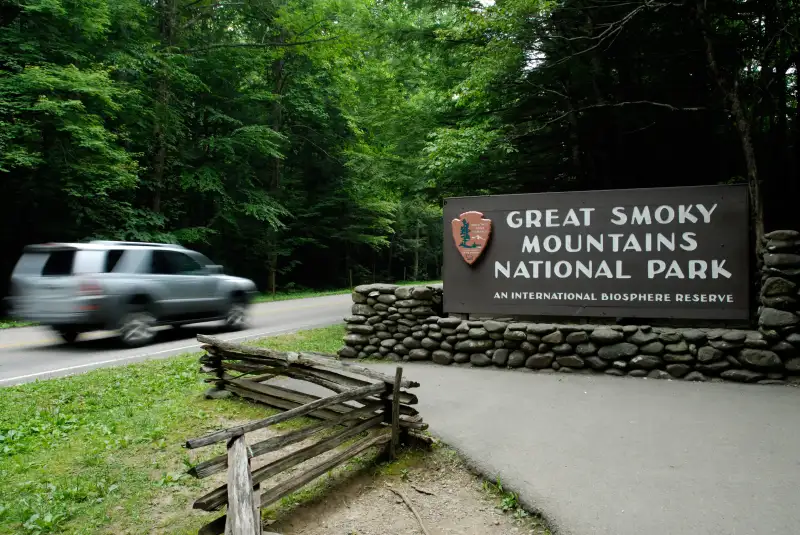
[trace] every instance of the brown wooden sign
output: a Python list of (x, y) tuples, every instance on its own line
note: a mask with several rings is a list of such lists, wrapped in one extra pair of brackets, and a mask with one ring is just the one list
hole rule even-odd
[(469, 211), (460, 214), (459, 216), (451, 221), (452, 233), (453, 238), (456, 248), (465, 262), (470, 265), (474, 264), (480, 257), (485, 249), (491, 236), (492, 226), (492, 220), (484, 218), (481, 212), (473, 211)]
[(445, 230), (443, 269), (445, 312), (462, 313), (564, 317), (577, 316), (742, 320), (749, 318), (749, 235), (747, 185), (704, 186), (570, 192), (451, 198), (445, 200), (444, 219), (452, 228)]

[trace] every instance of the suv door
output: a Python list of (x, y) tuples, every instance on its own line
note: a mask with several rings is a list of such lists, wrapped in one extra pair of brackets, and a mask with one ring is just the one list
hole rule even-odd
[(161, 305), (165, 316), (172, 318), (200, 318), (210, 315), (217, 282), (214, 277), (209, 277), (201, 264), (186, 253), (170, 250), (156, 250), (152, 250), (151, 273), (157, 276), (162, 285), (166, 299)]

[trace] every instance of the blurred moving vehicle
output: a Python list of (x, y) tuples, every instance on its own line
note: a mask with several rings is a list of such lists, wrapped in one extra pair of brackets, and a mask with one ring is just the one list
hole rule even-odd
[(50, 326), (68, 343), (73, 343), (81, 333), (102, 329), (119, 330), (121, 340), (126, 346), (135, 347), (150, 343), (155, 337), (157, 326), (224, 320), (229, 329), (240, 329), (246, 327), (248, 308), (258, 290), (252, 280), (225, 275), (221, 266), (214, 264), (204, 255), (177, 245), (137, 242), (93, 241), (88, 243), (50, 243), (26, 246), (11, 276), (10, 306), (13, 317)]

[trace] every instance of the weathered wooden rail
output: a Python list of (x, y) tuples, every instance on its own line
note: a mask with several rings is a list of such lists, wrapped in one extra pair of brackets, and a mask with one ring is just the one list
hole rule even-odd
[[(269, 417), (217, 431), (186, 441), (186, 447), (192, 449), (223, 442), (227, 442), (227, 453), (203, 461), (189, 471), (194, 477), (203, 478), (228, 470), (227, 482), (194, 501), (194, 508), (211, 511), (227, 506), (227, 513), (200, 529), (199, 535), (261, 535), (261, 509), (274, 503), (340, 465), (374, 447), (384, 447), (387, 458), (394, 458), (399, 444), (412, 439), (429, 443), (428, 438), (417, 432), (428, 428), (414, 406), (419, 398), (403, 389), (418, 387), (418, 383), (402, 378), (402, 368), (398, 367), (393, 377), (365, 367), (340, 361), (331, 356), (315, 353), (287, 353), (227, 342), (200, 334), (198, 338), (207, 354), (201, 357), (202, 371), (211, 375), (206, 381), (214, 384), (216, 390), (226, 390), (239, 396), (285, 411)], [(309, 416), (321, 421), (302, 428), (250, 444), (245, 441), (245, 434), (300, 416)], [(319, 435), (323, 435), (313, 443), (252, 470), (250, 460)], [(335, 394), (325, 397), (303, 392), (302, 383), (297, 383), (297, 390), (267, 382), (277, 377), (286, 377), (328, 389)], [(265, 490), (261, 488), (268, 480), (327, 452), (332, 454)], [(349, 442), (342, 451), (332, 451)]]

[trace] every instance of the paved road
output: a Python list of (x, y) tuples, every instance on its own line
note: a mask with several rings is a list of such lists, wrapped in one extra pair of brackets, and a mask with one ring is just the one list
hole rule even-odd
[(67, 346), (45, 327), (20, 328), (0, 330), (0, 386), (84, 372), (97, 367), (119, 365), (154, 358), (162, 358), (199, 349), (195, 336), (199, 333), (218, 334), (224, 339), (239, 340), (277, 334), (338, 323), (347, 314), (352, 303), (349, 294), (260, 304), (253, 306), (250, 329), (233, 333), (224, 333), (217, 323), (198, 324), (174, 329), (166, 328), (160, 334), (156, 344), (141, 349), (121, 349), (112, 332), (93, 333), (73, 346)]
[(561, 374), (546, 375), (517, 371), (404, 364), (406, 376), (421, 382), (419, 407), (432, 432), (462, 452), (484, 475), (500, 477), (505, 486), (518, 492), (525, 504), (546, 514), (561, 535), (756, 535), (797, 533), (800, 517), (797, 498), (800, 487), (800, 388), (649, 380)]

